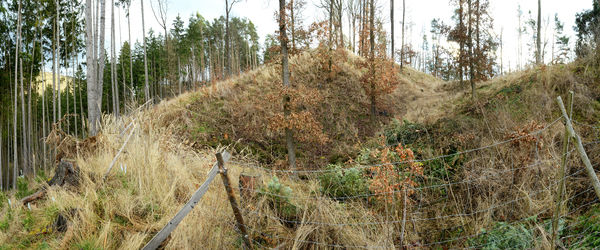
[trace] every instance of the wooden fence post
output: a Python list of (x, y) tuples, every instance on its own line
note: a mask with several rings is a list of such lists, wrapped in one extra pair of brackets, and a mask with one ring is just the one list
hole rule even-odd
[[(570, 143), (570, 139), (568, 130), (565, 125), (563, 141), (563, 154), (561, 158), (561, 164), (558, 175), (559, 185), (557, 194), (556, 199), (556, 207), (555, 212), (553, 217), (552, 228), (552, 234), (551, 249), (555, 249), (556, 243), (556, 239), (558, 231), (558, 225), (562, 211), (564, 197), (564, 193), (566, 188), (565, 183), (566, 182), (564, 178), (566, 174), (566, 167), (568, 156), (569, 156), (568, 149)], [(569, 118), (573, 117), (572, 116), (573, 103), (574, 95), (573, 91), (569, 91)]]
[(564, 118), (566, 127), (571, 137), (575, 138), (576, 148), (586, 168), (586, 171), (594, 188), (596, 194), (599, 199), (600, 197), (600, 182), (586, 153), (580, 138), (575, 132), (572, 125), (570, 118), (568, 116), (561, 97), (560, 96), (556, 98)]
[(240, 211), (231, 186), (229, 177), (227, 173), (227, 169), (225, 167), (225, 163), (221, 154), (222, 153), (217, 153), (216, 156), (220, 172), (227, 195), (239, 228), (242, 234), (243, 239), (245, 244), (249, 249), (254, 249), (251, 243), (249, 234), (247, 232), (242, 215)]
[[(219, 168), (219, 163), (215, 163), (209, 172), (206, 180), (197, 190), (190, 199), (178, 213), (169, 221), (165, 227), (160, 231), (144, 246), (143, 250), (150, 250), (157, 249), (162, 243), (171, 233), (178, 225), (183, 219), (196, 205), (202, 197), (207, 191), (210, 184), (216, 176), (218, 172)], [(221, 163), (222, 163), (230, 159), (231, 154), (224, 152), (224, 156), (221, 156), (220, 159)]]

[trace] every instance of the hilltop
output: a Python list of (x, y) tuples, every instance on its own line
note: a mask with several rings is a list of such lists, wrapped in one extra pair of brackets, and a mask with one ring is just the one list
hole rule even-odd
[[(238, 187), (237, 178), (241, 173), (261, 175), (262, 188), (254, 190), (254, 198), (241, 203), (252, 239), (263, 247), (308, 248), (398, 246), (401, 239), (396, 232), (406, 231), (402, 244), (420, 248), (455, 247), (508, 247), (539, 248), (548, 247), (548, 222), (554, 208), (553, 195), (564, 127), (555, 120), (560, 116), (554, 98), (575, 89), (574, 119), (583, 124), (596, 125), (600, 117), (599, 92), (594, 76), (582, 71), (578, 64), (542, 66), (496, 78), (477, 84), (477, 99), (472, 99), (460, 83), (444, 81), (406, 67), (398, 77), (401, 83), (378, 104), (379, 115), (375, 122), (370, 121), (368, 100), (360, 84), (360, 77), (365, 71), (358, 66), (361, 58), (346, 51), (337, 51), (333, 57), (336, 68), (331, 79), (316, 50), (291, 57), (290, 66), (299, 110), (311, 115), (312, 130), (297, 130), (300, 168), (307, 171), (299, 181), (275, 170), (286, 169), (284, 139), (271, 123), (282, 110), (279, 65), (270, 64), (230, 79), (212, 84), (119, 119), (106, 115), (100, 136), (82, 142), (56, 131), (58, 150), (76, 163), (80, 170), (80, 186), (76, 188), (48, 187), (47, 197), (25, 207), (16, 200), (35, 192), (52, 173), (41, 173), (35, 182), (27, 183), (21, 179), (18, 190), (0, 198), (0, 242), (4, 242), (3, 248), (33, 248), (134, 249), (142, 247), (183, 205), (203, 181), (215, 160), (214, 153), (223, 149), (233, 152), (234, 160), (228, 164), (234, 187)], [(171, 235), (165, 247), (173, 249), (196, 248), (238, 248), (242, 245), (220, 180), (214, 182), (199, 204)], [(561, 237), (575, 234), (594, 235), (578, 226), (582, 219), (593, 222), (595, 210), (586, 205), (595, 199), (573, 153), (569, 159), (571, 180), (567, 183), (569, 215), (562, 219)], [(434, 159), (422, 162), (396, 164), (413, 189), (407, 191), (391, 188), (393, 202), (388, 206), (374, 195), (373, 182), (380, 179), (372, 173), (410, 158), (415, 159)], [(126, 140), (130, 122), (134, 133), (105, 183), (101, 179), (116, 153)], [(586, 142), (597, 140), (595, 128), (577, 127)], [(52, 227), (60, 214), (70, 222), (63, 233)], [(564, 241), (571, 247), (591, 247), (584, 241)], [(598, 153), (598, 144), (588, 144), (586, 150)], [(599, 155), (590, 153), (593, 164), (600, 163)], [(404, 206), (411, 215), (407, 218), (401, 216)], [(499, 146), (471, 151), (495, 143)], [(543, 131), (533, 136), (527, 135), (538, 130)]]

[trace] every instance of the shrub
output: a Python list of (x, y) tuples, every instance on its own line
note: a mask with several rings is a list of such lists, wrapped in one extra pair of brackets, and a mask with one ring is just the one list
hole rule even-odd
[(534, 235), (533, 230), (528, 229), (525, 224), (518, 224), (512, 225), (505, 222), (498, 222), (491, 230), (487, 231), (483, 229), (478, 237), (469, 240), (469, 246), (479, 249), (533, 249), (534, 245)]
[(275, 175), (269, 182), (266, 187), (261, 188), (259, 194), (265, 197), (273, 209), (278, 213), (279, 217), (289, 220), (290, 219), (295, 219), (299, 212), (297, 207), (291, 202), (290, 198), (292, 195), (292, 189), (288, 186), (286, 186), (280, 183), (278, 178)]
[(590, 210), (587, 214), (579, 217), (575, 222), (573, 229), (568, 232), (569, 236), (578, 236), (576, 237), (567, 237), (573, 242), (569, 242), (569, 244), (571, 249), (600, 249), (600, 206), (596, 206)]
[(402, 122), (394, 119), (390, 125), (385, 128), (383, 133), (386, 139), (386, 143), (389, 145), (404, 144), (402, 145), (412, 144), (416, 142), (427, 130), (424, 125), (417, 123), (412, 123), (406, 120)]
[(328, 165), (327, 170), (333, 170), (320, 176), (319, 179), (321, 188), (320, 189), (323, 194), (341, 201), (341, 197), (354, 196), (367, 193), (368, 191), (368, 186), (362, 170), (355, 168), (344, 169), (339, 165)]
[(17, 180), (17, 189), (16, 198), (19, 199), (23, 198), (30, 195), (34, 193), (34, 190), (29, 190), (27, 180), (23, 177), (18, 177)]
[(424, 177), (423, 172), (423, 164), (415, 161), (414, 153), (411, 149), (400, 144), (394, 147), (388, 147), (384, 145), (384, 138), (380, 138), (380, 143), (382, 148), (367, 150), (362, 151), (358, 158), (361, 162), (366, 162), (373, 165), (369, 170), (369, 174), (372, 178), (368, 189), (375, 194), (385, 194), (383, 195), (375, 196), (378, 200), (390, 203), (397, 197), (401, 197), (404, 192), (399, 192), (406, 190), (406, 195), (412, 195), (414, 192), (413, 188), (419, 185), (418, 181)]

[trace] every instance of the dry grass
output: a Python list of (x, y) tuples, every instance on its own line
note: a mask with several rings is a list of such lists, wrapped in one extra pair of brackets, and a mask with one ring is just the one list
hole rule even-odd
[[(31, 205), (31, 210), (16, 204), (16, 192), (9, 193), (13, 206), (0, 205), (0, 248), (30, 248), (139, 249), (172, 218), (204, 180), (215, 159), (214, 154), (224, 142), (234, 152), (237, 163), (228, 164), (234, 188), (241, 173), (251, 171), (260, 176), (264, 187), (274, 173), (245, 167), (245, 163), (261, 164), (256, 159), (269, 159), (268, 168), (281, 168), (285, 162), (280, 135), (267, 129), (267, 119), (279, 110), (278, 102), (266, 103), (266, 96), (277, 94), (278, 65), (268, 65), (259, 69), (162, 103), (153, 108), (118, 119), (105, 115), (101, 135), (92, 143), (82, 143), (57, 132), (53, 138), (65, 155), (74, 159), (81, 170), (81, 186), (77, 190), (50, 187), (47, 197)], [(479, 147), (507, 139), (516, 132), (531, 132), (536, 125), (544, 126), (558, 116), (554, 98), (570, 89), (576, 90), (575, 117), (585, 123), (595, 123), (600, 116), (594, 100), (598, 95), (585, 79), (577, 78), (571, 65), (538, 68), (497, 78), (478, 86), (479, 99), (472, 101), (467, 94), (439, 80), (407, 68), (397, 91), (386, 98), (381, 110), (390, 110), (392, 117), (423, 123), (428, 127), (424, 147), (414, 150), (423, 158)], [(420, 191), (410, 198), (416, 202), (409, 209), (410, 217), (406, 227), (406, 242), (418, 248), (438, 248), (431, 242), (458, 238), (477, 233), (498, 221), (516, 221), (531, 215), (549, 219), (560, 151), (563, 126), (558, 124), (535, 138), (464, 155), (451, 161), (424, 164), (425, 169), (446, 168), (446, 175), (423, 179), (421, 186), (463, 181), (460, 185)], [(385, 221), (402, 219), (398, 214), (389, 214), (365, 199), (340, 202), (322, 196), (318, 179), (297, 180), (280, 175), (281, 184), (292, 188), (290, 202), (298, 208), (294, 225), (274, 218), (281, 215), (266, 196), (241, 204), (253, 239), (265, 247), (281, 247), (287, 249), (329, 249), (336, 246), (353, 247), (397, 247), (399, 224)], [(308, 51), (291, 59), (292, 81), (307, 90), (320, 89), (319, 97), (327, 100), (304, 108), (318, 115), (324, 133), (332, 140), (319, 148), (312, 143), (299, 144), (306, 168), (319, 168), (336, 157), (348, 159), (379, 129), (367, 123), (368, 102), (358, 82), (362, 71), (355, 66), (357, 57), (337, 52), (335, 59), (339, 74), (330, 84), (326, 84), (319, 60)], [(201, 201), (172, 234), (166, 247), (172, 249), (233, 249), (241, 247), (241, 242), (220, 178), (216, 179)], [(121, 131), (133, 120), (135, 132), (106, 182), (102, 182), (102, 176), (128, 134)], [(45, 233), (41, 230), (51, 225), (58, 213), (69, 218), (68, 232)], [(572, 195), (589, 187), (581, 173), (568, 183), (568, 194)], [(535, 247), (548, 248), (548, 235), (541, 225), (536, 224), (536, 233), (542, 240)], [(468, 238), (442, 244), (449, 247), (464, 247)], [(592, 130), (579, 128), (586, 141), (596, 138)], [(570, 157), (571, 174), (579, 168), (577, 156)], [(594, 197), (584, 196), (572, 201), (573, 206), (589, 201)], [(517, 171), (511, 171), (537, 162), (536, 166)], [(433, 220), (424, 219), (447, 215), (459, 215)], [(591, 155), (593, 164), (600, 162), (598, 155)], [(595, 145), (588, 148), (592, 151), (600, 149)], [(383, 125), (390, 117), (379, 121)]]

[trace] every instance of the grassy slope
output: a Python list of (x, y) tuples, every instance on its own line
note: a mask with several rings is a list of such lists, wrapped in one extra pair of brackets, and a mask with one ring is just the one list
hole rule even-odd
[[(274, 132), (268, 132), (266, 122), (280, 104), (268, 96), (277, 94), (278, 66), (270, 65), (228, 81), (218, 83), (159, 105), (153, 109), (115, 121), (108, 116), (95, 152), (75, 155), (83, 174), (82, 187), (75, 191), (51, 186), (47, 198), (31, 205), (31, 210), (14, 203), (29, 190), (40, 187), (41, 179), (7, 195), (13, 202), (11, 207), (0, 197), (0, 248), (110, 248), (133, 249), (140, 247), (171, 218), (203, 180), (214, 159), (212, 146), (229, 143), (241, 162), (256, 159), (274, 168), (283, 167), (285, 158), (281, 136)], [(339, 71), (331, 84), (325, 84), (321, 64), (309, 53), (291, 59), (292, 79), (308, 89), (319, 89), (322, 101), (307, 109), (317, 114), (324, 132), (331, 141), (315, 149), (314, 142), (301, 143), (299, 149), (303, 168), (314, 168), (355, 157), (362, 149), (375, 147), (373, 140), (380, 132), (390, 138), (406, 142), (422, 158), (483, 146), (503, 139), (531, 123), (547, 124), (559, 115), (553, 98), (571, 88), (576, 89), (575, 116), (581, 122), (594, 123), (598, 121), (597, 92), (593, 78), (582, 76), (575, 65), (543, 67), (501, 77), (479, 85), (479, 97), (473, 102), (462, 89), (410, 69), (404, 72), (402, 85), (386, 99), (382, 108), (389, 114), (377, 122), (384, 127), (374, 128), (368, 124), (368, 104), (358, 81), (360, 70), (355, 67), (357, 58), (340, 54), (335, 57)], [(498, 174), (518, 164), (530, 164), (531, 144), (512, 144), (443, 161), (428, 162), (424, 166), (428, 177), (420, 185), (468, 180), (473, 182), (450, 189), (437, 189), (420, 193), (410, 198), (424, 206), (418, 215), (424, 217), (473, 212), (516, 199), (523, 199), (507, 209), (503, 207), (475, 218), (467, 217), (413, 223), (407, 227), (407, 241), (417, 245), (479, 232), (480, 228), (490, 228), (496, 221), (513, 220), (524, 215), (538, 214), (552, 207), (550, 188), (534, 195), (535, 191), (547, 186), (554, 177), (562, 127), (558, 124), (537, 140), (545, 145), (537, 159), (548, 163), (517, 176)], [(260, 212), (245, 214), (253, 238), (268, 246), (309, 247), (308, 241), (355, 246), (392, 246), (386, 233), (398, 231), (392, 224), (335, 226), (306, 224), (291, 228), (283, 222), (270, 220), (268, 216), (281, 216), (266, 198), (244, 205), (245, 209)], [(235, 248), (240, 244), (221, 185), (218, 178), (201, 202), (172, 235), (168, 248), (222, 247)], [(340, 203), (326, 198), (312, 200), (307, 197), (321, 194), (318, 179), (294, 181), (281, 176), (281, 183), (291, 188), (290, 204), (294, 204), (301, 213), (297, 220), (331, 223), (369, 223), (385, 220), (364, 200)], [(124, 139), (118, 134), (132, 118), (137, 118), (136, 134), (129, 143), (119, 162), (128, 167), (126, 173), (117, 166), (106, 183), (98, 182)], [(43, 233), (42, 229), (50, 225), (58, 213), (67, 215), (71, 222), (68, 232)], [(232, 163), (230, 167), (235, 186), (240, 172), (259, 173), (266, 184), (273, 173), (249, 169)], [(587, 187), (584, 178), (579, 178), (568, 185), (570, 195)], [(424, 130), (389, 122), (391, 117), (409, 120)], [(569, 206), (574, 207), (593, 199), (588, 195), (576, 199)], [(592, 130), (579, 128), (587, 141), (595, 138)], [(463, 246), (466, 241), (456, 241), (448, 245)], [(540, 217), (547, 218), (549, 213), (541, 213)], [(587, 150), (597, 150), (595, 145)], [(578, 162), (572, 157), (572, 165)]]

